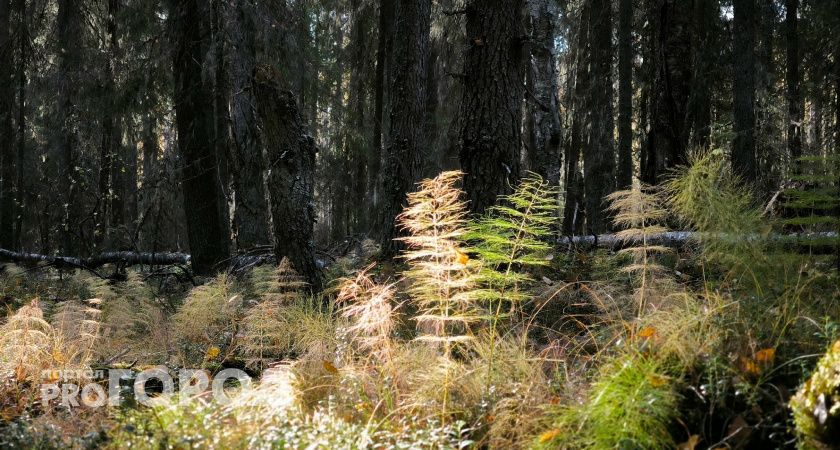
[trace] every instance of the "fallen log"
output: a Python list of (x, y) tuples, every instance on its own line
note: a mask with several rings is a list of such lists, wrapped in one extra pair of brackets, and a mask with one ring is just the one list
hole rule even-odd
[[(0, 247), (0, 259), (20, 263), (45, 263), (61, 267), (86, 269), (92, 271), (106, 264), (117, 264), (123, 267), (142, 264), (149, 265), (188, 265), (190, 261), (190, 254), (175, 252), (142, 252), (122, 251), (106, 252), (85, 258), (11, 251)], [(561, 247), (596, 247), (616, 250), (641, 245), (641, 239), (627, 239), (614, 234), (603, 234), (596, 236), (592, 235), (582, 236), (562, 236), (557, 239), (557, 245)], [(764, 237), (757, 235), (733, 235), (723, 237), (739, 241), (765, 238), (774, 244), (791, 245), (807, 245), (811, 242), (819, 240), (827, 241), (838, 237), (838, 232), (812, 232), (810, 233), (775, 234)], [(681, 247), (693, 242), (702, 242), (703, 234), (691, 231), (669, 231), (646, 236), (646, 244), (675, 248)], [(244, 254), (235, 256), (226, 261), (231, 271), (241, 271), (257, 265), (275, 263), (276, 259), (272, 253), (256, 252), (256, 254)], [(316, 258), (319, 269), (326, 266), (326, 262)]]
[(141, 264), (154, 265), (188, 264), (190, 260), (190, 254), (170, 252), (143, 252), (121, 251), (107, 252), (84, 258), (68, 256), (52, 255), (24, 252), (17, 252), (0, 248), (0, 259), (22, 263), (45, 263), (61, 267), (71, 267), (87, 269), (94, 269), (107, 264), (117, 264), (128, 266)]
[[(631, 239), (620, 237), (615, 234), (603, 234), (597, 236), (593, 235), (579, 236), (565, 236), (558, 238), (557, 244), (561, 246), (574, 247), (591, 247), (606, 248), (616, 250), (636, 246), (642, 244), (641, 238)], [(717, 238), (730, 239), (734, 242), (764, 239), (775, 244), (788, 245), (809, 245), (809, 242), (838, 238), (838, 232), (811, 232), (807, 233), (775, 234), (764, 236), (754, 234), (742, 235), (732, 235), (714, 236)], [(674, 248), (681, 247), (693, 242), (701, 244), (704, 237), (703, 233), (691, 231), (670, 231), (659, 233), (654, 233), (645, 237), (646, 245), (654, 245)]]

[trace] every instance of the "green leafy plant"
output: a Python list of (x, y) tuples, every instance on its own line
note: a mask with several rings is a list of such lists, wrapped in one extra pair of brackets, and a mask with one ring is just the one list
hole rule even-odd
[(587, 398), (582, 404), (562, 407), (552, 428), (542, 433), (538, 439), (537, 446), (544, 448), (605, 449), (619, 449), (623, 448), (652, 449), (674, 448), (675, 444), (669, 430), (675, 418), (678, 397), (674, 388), (674, 381), (657, 361), (641, 355), (630, 355), (620, 357), (602, 366)]

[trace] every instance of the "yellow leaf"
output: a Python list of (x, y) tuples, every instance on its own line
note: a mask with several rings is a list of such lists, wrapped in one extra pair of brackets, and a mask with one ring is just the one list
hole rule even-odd
[(61, 363), (65, 362), (65, 358), (63, 354), (60, 349), (57, 348), (53, 350), (52, 356), (55, 361)]
[(740, 357), (740, 362), (742, 371), (747, 375), (753, 376), (757, 376), (761, 373), (761, 369), (758, 364), (755, 363), (752, 359), (744, 357)]
[(764, 364), (772, 364), (775, 358), (775, 348), (766, 348), (756, 352), (754, 358), (756, 362)]
[(648, 380), (653, 387), (660, 387), (666, 385), (668, 381), (667, 377), (652, 373), (647, 375)]
[(539, 442), (542, 443), (546, 443), (552, 441), (560, 432), (561, 431), (557, 428), (553, 428), (555, 429), (552, 429), (542, 433), (539, 438)]
[(23, 382), (26, 378), (26, 372), (25, 368), (21, 365), (20, 365), (16, 367), (15, 372), (15, 377), (18, 382)]
[(466, 254), (462, 252), (457, 249), (455, 249), (456, 259), (457, 264), (466, 265), (469, 261), (469, 256)]
[(339, 372), (335, 365), (329, 361), (325, 360), (323, 361), (322, 362), (323, 366), (326, 371), (332, 374), (336, 374)]
[(215, 346), (210, 346), (207, 350), (205, 355), (206, 359), (213, 359), (219, 356), (219, 355), (221, 351), (219, 347)]
[(690, 436), (686, 442), (677, 445), (677, 450), (694, 450), (699, 442), (699, 435), (694, 434)]
[(648, 326), (643, 328), (639, 331), (637, 335), (641, 338), (646, 339), (652, 338), (656, 333), (656, 329), (652, 327)]

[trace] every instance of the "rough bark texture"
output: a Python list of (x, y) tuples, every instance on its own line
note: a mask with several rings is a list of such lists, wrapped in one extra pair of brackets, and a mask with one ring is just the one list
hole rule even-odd
[(229, 100), (231, 95), (228, 73), (228, 58), (227, 39), (225, 31), (225, 0), (212, 0), (210, 3), (211, 21), (210, 27), (212, 44), (212, 61), (205, 61), (206, 65), (213, 68), (212, 94), (213, 98), (213, 143), (217, 165), (218, 182), (221, 195), (220, 200), (222, 204), (219, 209), (220, 221), (228, 231), (232, 228), (230, 213), (231, 196), (230, 191), (231, 181), (228, 157), (230, 153), (231, 141)]
[(612, 23), (611, 2), (607, 0), (591, 0), (590, 27), (592, 35), (590, 60), (593, 84), (590, 96), (589, 113), (589, 141), (584, 151), (585, 206), (587, 219), (587, 234), (598, 234), (604, 232), (609, 226), (605, 211), (604, 197), (615, 190), (615, 161), (614, 152), (612, 95), (613, 91), (612, 80)]
[(694, 0), (692, 37), (691, 46), (693, 72), (691, 86), (691, 93), (687, 110), (690, 133), (690, 143), (692, 147), (703, 149), (708, 148), (710, 144), (712, 87), (715, 81), (713, 77), (713, 67), (715, 63), (716, 33), (715, 22), (720, 13), (718, 0)]
[(198, 274), (210, 274), (215, 265), (229, 257), (229, 232), (227, 224), (221, 222), (223, 203), (215, 149), (211, 140), (213, 136), (213, 98), (211, 90), (202, 82), (202, 62), (209, 46), (206, 14), (196, 0), (173, 1), (171, 15), (174, 44), (173, 63), (175, 84), (174, 99), (178, 137), (178, 145), (182, 159), (181, 177), (187, 226), (192, 257), (191, 261), (194, 272)]
[(18, 0), (17, 4), (19, 25), (18, 34), (19, 59), (17, 65), (18, 98), (17, 143), (16, 192), (16, 204), (18, 213), (15, 218), (14, 241), (14, 248), (21, 248), (23, 229), (23, 213), (30, 202), (28, 198), (33, 196), (26, 193), (32, 192), (26, 188), (31, 184), (29, 179), (25, 177), (24, 169), (26, 140), (26, 86), (27, 80), (26, 71), (28, 59), (29, 35), (26, 0)]
[(733, 171), (748, 183), (753, 183), (756, 178), (755, 133), (755, 30), (755, 0), (734, 0), (733, 81), (733, 127), (734, 135), (731, 157)]
[(256, 124), (256, 101), (252, 81), (255, 66), (256, 52), (256, 44), (255, 40), (256, 26), (253, 6), (249, 0), (236, 1), (236, 7), (231, 10), (233, 17), (228, 22), (228, 33), (232, 41), (232, 93), (231, 112), (233, 141), (231, 163), (233, 186), (235, 194), (234, 218), (237, 248), (243, 250), (270, 243), (269, 219), (264, 186), (262, 144)]
[(557, 72), (555, 60), (555, 24), (558, 14), (555, 0), (536, 0), (529, 2), (530, 59), (527, 70), (528, 92), (528, 105), (527, 124), (529, 144), (528, 149), (530, 170), (539, 174), (552, 185), (559, 185), (562, 155), (560, 154), (561, 128), (557, 95)]
[(461, 111), (462, 126), (460, 140), (460, 154), (461, 168), (465, 172), (464, 186), (471, 212), (481, 213), (494, 204), (500, 195), (509, 193), (519, 180), (520, 172), (521, 137), (521, 113), (524, 90), (523, 43), (524, 29), (521, 18), (523, 0), (471, 0), (466, 7), (466, 30), (468, 42), (465, 58), (464, 93)]
[[(785, 34), (786, 40), (786, 78), (788, 117), (787, 142), (789, 155), (793, 161), (802, 156), (802, 146), (801, 129), (803, 118), (803, 104), (800, 83), (801, 78), (800, 67), (798, 24), (797, 12), (800, 0), (786, 0)], [(794, 163), (794, 168), (798, 165)]]
[(373, 23), (372, 5), (361, 0), (352, 0), (352, 28), (350, 38), (350, 73), (348, 101), (350, 107), (348, 120), (349, 126), (345, 127), (346, 143), (352, 171), (351, 184), (352, 205), (351, 212), (352, 219), (351, 234), (364, 233), (369, 231), (369, 211), (372, 206), (368, 192), (370, 173), (368, 169), (371, 156), (371, 135), (367, 133), (368, 118), (368, 92), (372, 84), (369, 79), (369, 66), (370, 44), (374, 41), (368, 37)]
[(313, 234), (313, 228), (315, 219), (313, 197), (316, 148), (314, 141), (305, 129), (293, 94), (280, 88), (279, 76), (269, 66), (258, 66), (254, 78), (254, 86), (257, 104), (257, 114), (266, 151), (267, 184), (275, 244), (275, 254), (278, 261), (286, 256), (295, 269), (317, 290), (320, 286), (320, 273), (315, 261)]
[(408, 192), (412, 191), (419, 176), (424, 148), (424, 124), (427, 101), (426, 86), (427, 68), (430, 46), (430, 28), (431, 0), (397, 0), (395, 15), (396, 21), (391, 60), (388, 73), (387, 126), (385, 137), (385, 155), (383, 171), (382, 199), (379, 212), (382, 221), (380, 227), (380, 243), (384, 252), (391, 253), (397, 248), (393, 239), (396, 235), (395, 218), (401, 211)]
[(633, 166), (632, 155), (632, 61), (633, 57), (632, 40), (633, 10), (632, 0), (619, 0), (618, 21), (618, 75), (619, 79), (618, 88), (618, 167), (616, 179), (618, 189), (626, 189), (631, 186)]
[(668, 169), (685, 162), (689, 134), (685, 119), (687, 115), (686, 109), (691, 92), (692, 69), (691, 64), (691, 10), (686, 8), (682, 1), (670, 0), (649, 0), (646, 13), (650, 21), (645, 38), (644, 75), (648, 84), (647, 90), (648, 125), (641, 155), (641, 177), (644, 182), (656, 185), (667, 173)]
[(386, 73), (391, 50), (393, 35), (395, 0), (380, 0), (379, 4), (378, 47), (376, 59), (374, 117), (372, 143), (373, 149), (371, 157), (369, 190), (373, 198), (373, 206), (378, 208), (379, 200), (379, 176), (381, 171), (382, 151), (383, 145), (382, 140), (384, 116), (385, 99), (387, 87)]
[(569, 101), (573, 111), (569, 134), (566, 144), (565, 153), (565, 200), (562, 231), (566, 235), (580, 234), (584, 221), (583, 213), (582, 178), (579, 169), (580, 154), (582, 146), (582, 129), (584, 121), (581, 112), (585, 110), (585, 100), (589, 87), (588, 66), (589, 26), (588, 16), (589, 12), (588, 3), (584, 3), (579, 16), (574, 49), (574, 63), (575, 71), (574, 76), (570, 78), (570, 85), (568, 89)]
[(60, 245), (63, 252), (69, 254), (77, 254), (81, 239), (78, 234), (79, 212), (75, 200), (79, 182), (76, 145), (78, 140), (76, 131), (79, 118), (75, 103), (77, 95), (78, 72), (77, 65), (80, 59), (81, 17), (77, 0), (59, 0), (58, 5), (57, 28), (58, 45), (60, 46), (57, 83), (57, 118), (59, 123), (54, 150), (55, 150), (58, 185), (58, 200), (61, 210), (61, 218), (59, 226)]
[(10, 31), (10, 20), (11, 4), (10, 0), (0, 0), (0, 246), (14, 248), (15, 194), (15, 171), (14, 132), (12, 121), (14, 98), (12, 79), (12, 43)]

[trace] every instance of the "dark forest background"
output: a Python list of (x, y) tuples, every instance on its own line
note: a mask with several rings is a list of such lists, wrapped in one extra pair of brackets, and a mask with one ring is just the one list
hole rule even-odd
[(693, 152), (711, 148), (728, 153), (734, 172), (762, 199), (767, 200), (799, 170), (798, 157), (840, 155), (840, 4), (835, 0), (614, 0), (169, 0), (0, 0), (0, 248), (82, 257), (108, 250), (191, 252), (194, 271), (204, 274), (232, 255), (270, 246), (311, 278), (316, 271), (314, 252), (352, 237), (369, 236), (393, 253), (394, 221), (416, 181), (448, 169), (462, 169), (470, 209), (480, 214), (529, 170), (560, 186), (564, 234), (595, 234), (610, 231), (602, 198), (636, 180), (658, 183)]

